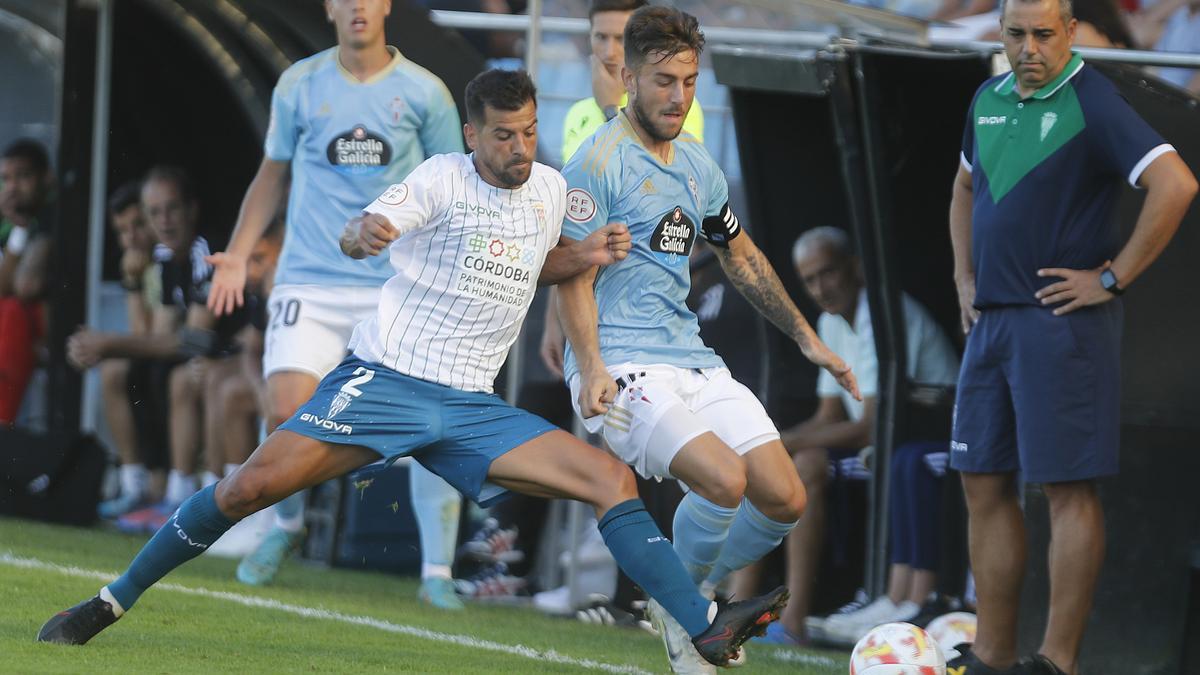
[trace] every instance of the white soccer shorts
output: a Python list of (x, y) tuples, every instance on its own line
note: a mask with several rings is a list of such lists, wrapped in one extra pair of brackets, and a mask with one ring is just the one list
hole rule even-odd
[(364, 286), (331, 287), (318, 285), (286, 284), (273, 288), (268, 304), (269, 320), (264, 342), (263, 370), (265, 378), (276, 372), (293, 371), (309, 373), (319, 380), (334, 369), (346, 357), (348, 344), (356, 324), (377, 312), (380, 287)]
[[(640, 365), (627, 363), (607, 368), (621, 389), (609, 411), (604, 415), (583, 419), (584, 426), (591, 433), (603, 432), (603, 437), (611, 449), (645, 478), (673, 477), (668, 469), (675, 456), (687, 442), (706, 432), (712, 432), (723, 442), (740, 455), (781, 436), (759, 400), (749, 389), (735, 380), (726, 367), (689, 369), (666, 365)], [(577, 374), (570, 381), (572, 401), (576, 414), (580, 414), (578, 399), (580, 379)]]

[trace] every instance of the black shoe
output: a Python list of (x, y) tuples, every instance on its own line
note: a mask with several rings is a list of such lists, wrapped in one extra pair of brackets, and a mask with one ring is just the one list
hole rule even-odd
[(1012, 670), (1013, 675), (1067, 675), (1059, 667), (1046, 657), (1040, 654), (1036, 654), (1032, 656), (1022, 659)]
[(768, 594), (744, 601), (718, 605), (718, 611), (709, 628), (701, 634), (693, 638), (692, 642), (701, 656), (711, 664), (723, 667), (736, 656), (741, 645), (751, 638), (765, 634), (768, 625), (778, 619), (789, 598), (787, 587), (781, 586)]
[(1017, 671), (1013, 668), (1002, 670), (991, 667), (981, 661), (971, 651), (969, 643), (961, 643), (954, 648), (960, 655), (946, 663), (946, 675), (1015, 675)]
[(96, 596), (71, 608), (58, 613), (48, 620), (39, 632), (37, 641), (75, 645), (83, 645), (105, 628), (117, 621), (118, 617), (114, 615), (111, 604)]

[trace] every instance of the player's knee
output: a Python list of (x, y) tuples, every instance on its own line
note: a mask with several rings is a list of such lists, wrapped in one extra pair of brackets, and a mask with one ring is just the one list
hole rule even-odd
[(219, 510), (228, 517), (235, 519), (241, 519), (266, 507), (267, 482), (261, 472), (243, 465), (238, 471), (218, 482), (215, 497)]
[(270, 430), (273, 430), (293, 416), (298, 408), (298, 405), (289, 400), (271, 400), (268, 404), (267, 419)]
[(736, 507), (741, 501), (746, 491), (747, 481), (745, 470), (740, 461), (727, 463), (724, 467), (717, 468), (696, 485), (692, 486), (704, 497), (715, 504), (727, 507)]
[(965, 498), (970, 512), (977, 515), (985, 515), (999, 509), (1012, 507), (1018, 503), (1017, 487), (1014, 474), (991, 474), (963, 473), (962, 478)]
[(613, 460), (607, 469), (613, 490), (621, 502), (638, 498), (638, 488), (636, 478), (630, 467), (619, 461)]
[(1048, 500), (1051, 517), (1059, 515), (1073, 514), (1099, 505), (1099, 497), (1092, 481), (1074, 481), (1070, 482), (1043, 484), (1042, 488)]
[(807, 506), (807, 492), (802, 482), (796, 481), (795, 485), (789, 487), (779, 498), (771, 513), (763, 512), (769, 517), (779, 522), (794, 522), (802, 516)]

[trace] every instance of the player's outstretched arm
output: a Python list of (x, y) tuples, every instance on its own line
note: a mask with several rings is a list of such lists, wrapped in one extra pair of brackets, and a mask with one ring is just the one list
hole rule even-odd
[(385, 216), (373, 213), (365, 213), (348, 221), (339, 242), (342, 253), (356, 259), (361, 259), (379, 254), (401, 235)]
[(626, 225), (619, 223), (609, 223), (593, 232), (582, 240), (576, 241), (567, 237), (561, 237), (558, 245), (549, 252), (538, 279), (538, 284), (542, 286), (558, 284), (591, 268), (613, 264), (625, 258), (632, 247), (631, 236)]
[(580, 373), (580, 389), (579, 394), (580, 412), (586, 418), (606, 413), (617, 392), (616, 384), (607, 371), (600, 353), (598, 331), (598, 311), (593, 288), (598, 267), (594, 266), (558, 285), (558, 300), (559, 316), (563, 330), (572, 347)]
[(290, 175), (290, 163), (264, 158), (244, 197), (234, 231), (225, 251), (210, 255), (206, 259), (215, 269), (207, 303), (207, 308), (217, 316), (230, 313), (243, 304), (247, 258), (253, 247), (262, 236), (276, 215)]
[(748, 235), (742, 234), (727, 241), (727, 247), (714, 246), (718, 259), (731, 282), (748, 301), (765, 317), (797, 343), (803, 353), (811, 362), (829, 371), (841, 385), (857, 399), (861, 399), (856, 380), (848, 364), (822, 342), (787, 293), (772, 266)]

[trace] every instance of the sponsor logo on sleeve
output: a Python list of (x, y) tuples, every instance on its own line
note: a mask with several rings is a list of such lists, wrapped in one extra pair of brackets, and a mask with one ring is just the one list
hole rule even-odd
[(582, 188), (571, 188), (566, 195), (566, 217), (576, 223), (588, 223), (596, 214), (596, 202), (592, 195)]

